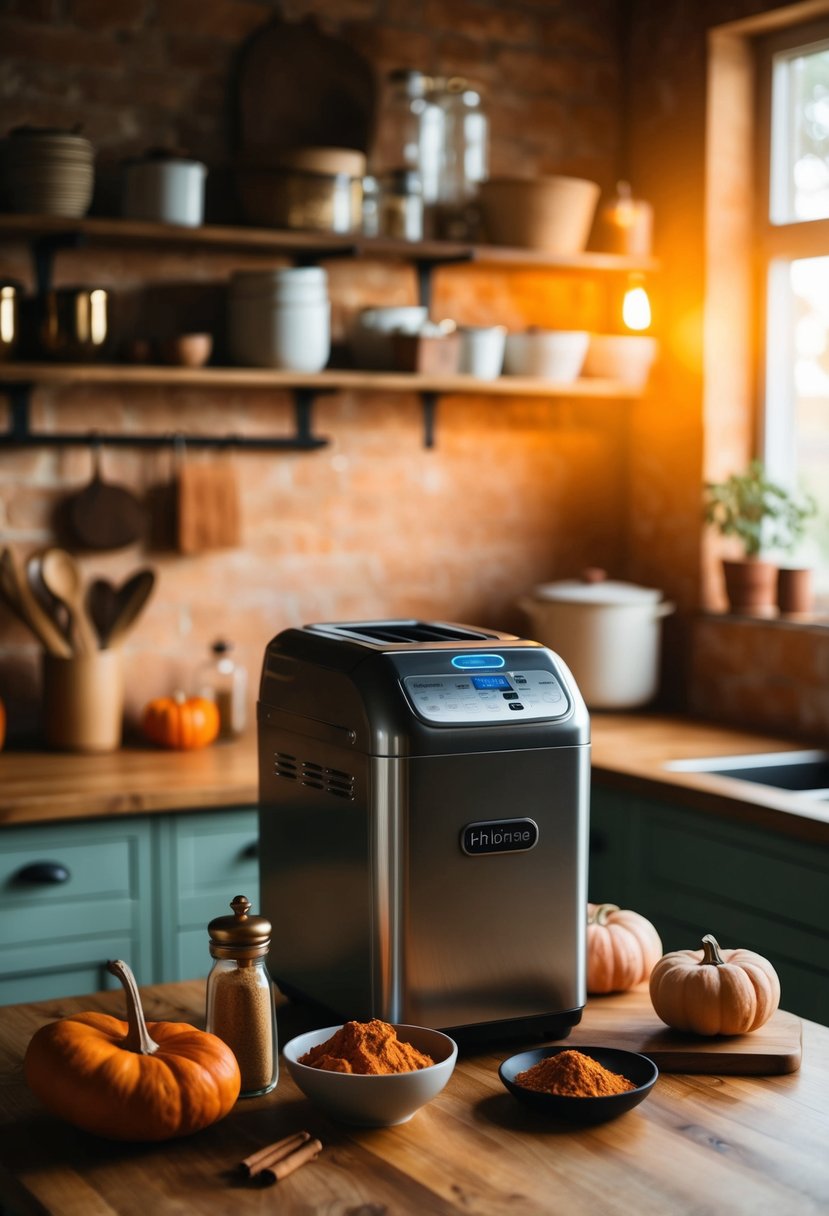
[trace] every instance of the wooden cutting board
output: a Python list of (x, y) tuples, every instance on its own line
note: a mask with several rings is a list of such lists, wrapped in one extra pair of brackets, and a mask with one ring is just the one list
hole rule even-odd
[(647, 989), (643, 987), (613, 998), (589, 997), (581, 1023), (572, 1030), (566, 1041), (571, 1046), (610, 1046), (645, 1054), (663, 1071), (689, 1074), (706, 1073), (741, 1075), (769, 1075), (790, 1073), (799, 1070), (802, 1056), (802, 1030), (799, 1017), (779, 1009), (766, 1024), (750, 1034), (740, 1036), (708, 1038), (681, 1033), (666, 1027), (654, 1012)]

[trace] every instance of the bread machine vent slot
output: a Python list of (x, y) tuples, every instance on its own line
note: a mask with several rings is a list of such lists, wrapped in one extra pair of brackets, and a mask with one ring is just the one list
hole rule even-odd
[(294, 780), (298, 779), (298, 763), (296, 757), (286, 753), (276, 752), (274, 756), (274, 771), (277, 776), (283, 777)]
[(277, 752), (274, 756), (274, 771), (277, 776), (292, 780), (299, 780), (302, 785), (323, 791), (335, 796), (353, 800), (355, 781), (354, 776), (344, 771), (335, 769), (310, 761), (301, 761), (289, 754)]

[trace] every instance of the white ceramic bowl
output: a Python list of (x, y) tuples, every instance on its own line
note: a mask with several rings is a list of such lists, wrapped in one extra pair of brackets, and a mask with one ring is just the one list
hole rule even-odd
[(638, 388), (644, 387), (657, 352), (657, 342), (653, 337), (633, 334), (629, 335), (591, 334), (583, 371), (584, 376), (616, 379), (627, 385)]
[(394, 347), (392, 335), (396, 333), (417, 334), (428, 320), (428, 308), (420, 306), (391, 306), (363, 309), (354, 320), (349, 333), (349, 344), (355, 365), (363, 369), (388, 370), (394, 366)]
[(433, 1029), (399, 1024), (395, 1026), (400, 1041), (409, 1043), (435, 1060), (435, 1064), (426, 1068), (398, 1074), (380, 1075), (343, 1074), (300, 1064), (298, 1060), (312, 1048), (332, 1037), (341, 1026), (333, 1026), (294, 1037), (283, 1047), (283, 1055), (290, 1075), (305, 1095), (334, 1119), (356, 1126), (391, 1126), (405, 1122), (443, 1090), (453, 1071), (457, 1056), (457, 1044), (448, 1036)]
[(589, 343), (589, 333), (584, 331), (546, 330), (532, 330), (507, 335), (504, 358), (504, 370), (506, 374), (533, 377), (563, 383), (575, 381), (581, 373)]

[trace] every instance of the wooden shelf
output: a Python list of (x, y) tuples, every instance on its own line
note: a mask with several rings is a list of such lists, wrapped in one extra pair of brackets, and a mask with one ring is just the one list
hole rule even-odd
[(654, 260), (590, 251), (577, 255), (562, 257), (534, 250), (444, 241), (411, 242), (351, 234), (346, 235), (237, 226), (205, 225), (197, 228), (122, 219), (93, 217), (80, 219), (29, 215), (0, 215), (0, 239), (29, 240), (74, 237), (83, 242), (106, 244), (123, 243), (209, 250), (234, 250), (290, 256), (295, 258), (351, 255), (360, 257), (399, 258), (414, 262), (460, 262), (581, 272), (625, 272), (655, 270), (657, 265)]
[(568, 383), (505, 375), (492, 382), (461, 375), (437, 377), (400, 372), (377, 372), (348, 369), (330, 369), (314, 374), (256, 368), (214, 367), (192, 369), (179, 367), (107, 364), (52, 364), (31, 362), (0, 364), (0, 384), (42, 386), (110, 384), (179, 387), (305, 389), (320, 392), (353, 390), (362, 392), (429, 393), (445, 396), (458, 395), (552, 398), (634, 398), (640, 395), (639, 389), (614, 380), (587, 378)]

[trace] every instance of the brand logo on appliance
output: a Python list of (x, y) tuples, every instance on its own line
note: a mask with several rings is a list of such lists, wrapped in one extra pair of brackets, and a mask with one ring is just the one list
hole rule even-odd
[(469, 855), (473, 855), (526, 851), (533, 848), (538, 843), (539, 833), (537, 824), (530, 817), (477, 822), (466, 825), (462, 830), (460, 841), (462, 850)]

